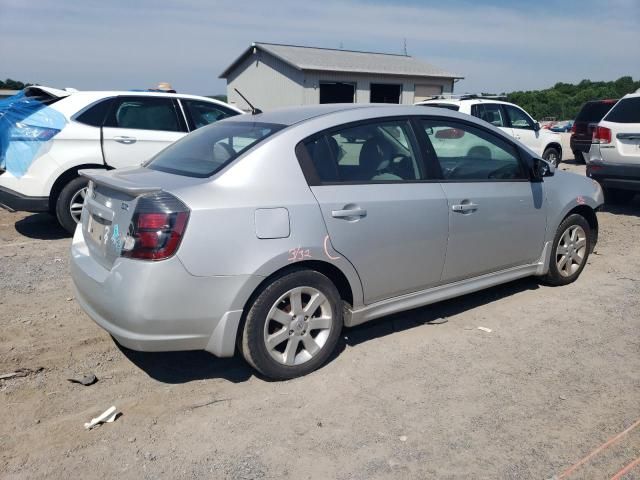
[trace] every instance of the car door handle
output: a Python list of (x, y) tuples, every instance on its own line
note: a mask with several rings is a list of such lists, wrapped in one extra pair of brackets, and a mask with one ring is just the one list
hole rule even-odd
[(354, 209), (332, 210), (331, 214), (333, 218), (345, 218), (347, 219), (361, 217), (365, 217), (367, 214), (367, 210), (360, 208), (352, 208)]
[(134, 137), (124, 136), (116, 136), (113, 138), (116, 142), (124, 144), (132, 144), (136, 142), (138, 140)]
[(458, 204), (452, 205), (452, 211), (456, 212), (463, 213), (469, 212), (477, 210), (479, 206), (477, 204), (471, 203), (464, 203), (462, 204)]

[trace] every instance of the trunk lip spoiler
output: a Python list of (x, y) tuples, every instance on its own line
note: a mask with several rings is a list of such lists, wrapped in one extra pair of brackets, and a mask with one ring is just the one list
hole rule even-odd
[(115, 190), (120, 191), (135, 196), (141, 195), (147, 193), (162, 191), (162, 188), (158, 186), (144, 186), (138, 185), (124, 179), (118, 177), (109, 171), (102, 169), (83, 169), (78, 171), (79, 175), (87, 178), (97, 184), (106, 186)]

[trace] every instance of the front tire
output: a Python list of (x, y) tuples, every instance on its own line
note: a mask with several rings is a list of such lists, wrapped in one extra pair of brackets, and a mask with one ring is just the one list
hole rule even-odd
[(579, 276), (586, 265), (591, 247), (591, 229), (585, 218), (578, 214), (572, 214), (563, 220), (557, 230), (553, 243), (548, 274), (544, 278), (545, 282), (554, 286), (565, 285), (574, 282)]
[(343, 325), (342, 301), (337, 289), (331, 280), (321, 273), (310, 270), (297, 270), (275, 279), (260, 292), (247, 312), (242, 338), (241, 350), (246, 361), (266, 377), (276, 380), (285, 380), (305, 375), (317, 369), (327, 361), (337, 345)]
[(561, 158), (560, 153), (558, 149), (554, 147), (548, 147), (548, 148), (544, 150), (542, 157), (545, 161), (546, 160), (551, 163), (556, 167), (558, 166), (561, 160)]
[(57, 218), (60, 225), (72, 235), (74, 234), (77, 224), (80, 220), (80, 216), (88, 184), (88, 180), (83, 177), (76, 177), (65, 185), (62, 189), (56, 201), (56, 205), (55, 209)]

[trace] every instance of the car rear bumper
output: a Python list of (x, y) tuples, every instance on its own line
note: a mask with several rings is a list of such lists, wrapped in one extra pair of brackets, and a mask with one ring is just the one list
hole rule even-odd
[(79, 304), (96, 323), (108, 332), (123, 346), (138, 351), (157, 351), (206, 350), (220, 357), (232, 356), (235, 350), (236, 334), (246, 299), (263, 278), (251, 275), (196, 277), (187, 272), (177, 257), (158, 262), (118, 259), (109, 271), (91, 257), (82, 236), (82, 230), (78, 228), (73, 239), (71, 251), (71, 273)]
[(49, 197), (35, 197), (23, 195), (8, 188), (0, 186), (0, 207), (12, 211), (17, 211), (38, 212), (49, 211)]
[(591, 139), (586, 140), (581, 140), (577, 139), (573, 136), (571, 136), (570, 141), (570, 149), (574, 152), (579, 151), (586, 154), (589, 153), (591, 146)]
[(613, 188), (627, 190), (640, 191), (640, 165), (632, 165), (610, 164), (593, 161), (587, 165), (586, 175), (599, 182), (605, 188)]

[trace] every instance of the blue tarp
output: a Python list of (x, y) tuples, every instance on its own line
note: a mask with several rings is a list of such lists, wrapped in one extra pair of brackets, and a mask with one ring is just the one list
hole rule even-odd
[(18, 178), (25, 174), (46, 142), (52, 139), (66, 125), (66, 119), (61, 113), (48, 106), (36, 97), (28, 96), (23, 91), (18, 94), (0, 101), (0, 167)]

